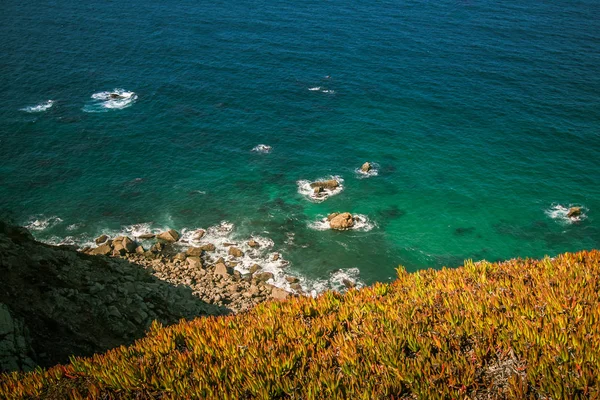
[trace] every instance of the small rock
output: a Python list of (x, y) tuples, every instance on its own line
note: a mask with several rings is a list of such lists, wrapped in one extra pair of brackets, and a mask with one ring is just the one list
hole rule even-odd
[(279, 253), (275, 253), (272, 258), (272, 261), (276, 261), (279, 260), (280, 256)]
[(368, 162), (366, 162), (361, 166), (360, 170), (365, 173), (367, 173), (372, 169), (372, 165)]
[(193, 269), (202, 269), (202, 262), (200, 258), (199, 257), (191, 256), (186, 258), (186, 260), (189, 267)]
[(163, 240), (167, 242), (176, 242), (179, 240), (180, 236), (178, 232), (172, 229), (169, 230), (165, 232), (163, 232), (158, 235), (157, 234), (157, 239)]
[(230, 247), (229, 250), (229, 255), (231, 255), (235, 257), (242, 257), (244, 254), (241, 250), (235, 247)]
[(98, 245), (103, 243), (107, 241), (110, 238), (107, 235), (103, 234), (102, 235), (95, 239), (95, 243)]
[(290, 284), (290, 288), (292, 288), (294, 290), (298, 291), (302, 291), (302, 287), (300, 283), (292, 283)]
[(577, 217), (581, 215), (582, 211), (581, 207), (571, 207), (568, 212), (567, 215), (568, 218), (573, 218)]
[(258, 264), (255, 264), (251, 266), (249, 270), (250, 273), (253, 274), (258, 271), (262, 269)]
[(267, 272), (263, 272), (261, 273), (255, 274), (254, 277), (257, 281), (261, 282), (265, 282), (274, 277), (273, 273)]
[(187, 256), (186, 253), (180, 252), (182, 253), (177, 253), (173, 258), (173, 260), (183, 261), (186, 260)]
[(230, 271), (228, 267), (223, 263), (219, 263), (215, 265), (215, 267), (214, 274), (217, 275), (224, 277), (228, 277), (230, 275)]
[(138, 254), (144, 254), (145, 252), (145, 250), (142, 245), (140, 245), (136, 247), (135, 252)]
[(151, 247), (150, 251), (154, 253), (159, 253), (163, 251), (165, 247), (164, 243), (158, 242)]
[(296, 277), (290, 276), (286, 276), (285, 278), (287, 282), (291, 283), (295, 283), (299, 282), (299, 279)]
[(348, 279), (343, 279), (342, 282), (346, 287), (346, 288), (350, 289), (356, 287), (356, 283)]
[(197, 240), (198, 240), (205, 236), (206, 232), (204, 229), (197, 229), (192, 236), (192, 239)]
[(353, 216), (349, 212), (344, 212), (332, 218), (329, 222), (331, 229), (340, 230), (346, 230), (352, 227), (354, 224)]
[(188, 256), (195, 257), (199, 257), (201, 256), (203, 251), (201, 248), (197, 247), (191, 247), (187, 249), (186, 254)]
[(253, 248), (261, 247), (260, 246), (260, 244), (256, 241), (253, 239), (252, 239), (248, 241), (248, 245)]
[(271, 297), (276, 300), (281, 301), (285, 300), (290, 296), (289, 292), (283, 289), (277, 287), (273, 287), (271, 291)]
[(111, 254), (112, 250), (112, 249), (109, 244), (104, 244), (100, 246), (99, 246), (96, 248), (91, 250), (90, 253), (90, 254), (95, 255), (107, 255)]
[(200, 246), (200, 249), (204, 251), (210, 252), (214, 252), (216, 249), (215, 245), (211, 243), (210, 243)]
[(138, 236), (137, 237), (137, 238), (142, 239), (151, 239), (155, 237), (157, 235), (150, 233), (145, 233)]

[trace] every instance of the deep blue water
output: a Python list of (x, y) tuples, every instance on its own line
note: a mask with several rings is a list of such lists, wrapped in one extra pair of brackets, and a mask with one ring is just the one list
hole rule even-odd
[[(600, 247), (600, 19), (600, 3), (593, 1), (355, 1), (236, 1), (56, 1), (4, 0), (0, 6), (0, 85), (0, 211), (15, 222), (30, 226), (37, 237), (48, 242), (74, 241), (81, 244), (102, 233), (135, 229), (206, 228), (227, 221), (234, 225), (229, 239), (241, 240), (254, 234), (274, 240), (272, 249), (291, 262), (285, 271), (305, 277), (308, 289), (317, 281), (331, 286), (330, 275), (339, 268), (366, 283), (390, 279), (399, 263), (411, 270), (429, 267), (456, 266), (467, 258), (495, 260), (516, 257), (534, 257)], [(311, 224), (333, 211), (348, 211), (366, 216), (373, 229), (342, 232), (316, 230)], [(343, 177), (343, 192), (319, 204), (298, 193), (298, 180)], [(91, 99), (93, 95), (119, 88), (136, 93), (137, 99), (128, 104)], [(366, 178), (354, 172), (365, 160), (378, 164), (378, 175)], [(578, 223), (564, 218), (566, 207), (582, 205), (585, 213)], [(250, 151), (261, 142), (273, 146), (269, 155)], [(54, 103), (44, 111), (34, 112), (31, 108), (50, 100)]]

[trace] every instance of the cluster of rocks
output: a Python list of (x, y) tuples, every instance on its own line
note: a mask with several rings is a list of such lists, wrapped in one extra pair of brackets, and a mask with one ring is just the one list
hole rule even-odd
[[(228, 243), (228, 260), (214, 256), (217, 247), (210, 242), (198, 247), (190, 247), (183, 251), (174, 245), (180, 238), (178, 231), (170, 230), (157, 235), (149, 234), (141, 235), (137, 238), (150, 239), (155, 238), (156, 242), (148, 250), (127, 236), (121, 236), (111, 239), (104, 234), (96, 239), (97, 248), (84, 248), (82, 251), (94, 255), (101, 255), (124, 258), (143, 267), (156, 277), (175, 285), (184, 285), (192, 290), (193, 295), (207, 303), (225, 307), (234, 313), (247, 310), (259, 303), (270, 299), (283, 300), (293, 294), (285, 290), (266, 283), (273, 277), (273, 273), (264, 271), (258, 264), (252, 266), (249, 273), (242, 274), (234, 269), (239, 263), (235, 260), (244, 256), (244, 252), (233, 244)], [(297, 277), (287, 276), (286, 280), (295, 291), (301, 293), (302, 288)], [(250, 239), (247, 244), (252, 248), (261, 246), (255, 239)], [(206, 231), (200, 230), (195, 233), (196, 240), (203, 237)], [(275, 254), (272, 261), (278, 261), (279, 255)]]
[(313, 195), (318, 198), (319, 197), (327, 197), (327, 190), (331, 191), (337, 189), (341, 184), (335, 179), (330, 179), (330, 180), (311, 182), (310, 186), (313, 190)]

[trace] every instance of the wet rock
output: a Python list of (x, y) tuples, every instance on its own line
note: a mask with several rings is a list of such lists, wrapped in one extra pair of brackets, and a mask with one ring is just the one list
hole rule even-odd
[(328, 221), (330, 221), (334, 218), (340, 214), (336, 212), (333, 213), (329, 214), (327, 218)]
[(290, 276), (286, 276), (285, 278), (287, 282), (291, 283), (295, 283), (299, 282), (299, 279), (296, 277)]
[(272, 258), (272, 261), (277, 261), (281, 258), (280, 257), (279, 253), (275, 253)]
[(263, 273), (258, 273), (254, 275), (254, 278), (259, 282), (265, 282), (274, 277), (273, 273), (269, 272), (261, 272)]
[(201, 259), (198, 257), (190, 256), (192, 257), (187, 257), (186, 261), (187, 261), (188, 266), (193, 269), (202, 269), (203, 266), (202, 263)]
[(258, 264), (255, 264), (251, 266), (249, 270), (250, 273), (253, 274), (258, 271), (262, 269)]
[(252, 239), (248, 241), (248, 245), (252, 248), (256, 248), (260, 247), (260, 244), (256, 241), (253, 239)]
[(302, 291), (302, 287), (300, 283), (291, 283), (290, 286), (291, 289), (301, 292)]
[(145, 233), (138, 236), (137, 237), (137, 238), (145, 240), (146, 239), (151, 239), (155, 237), (157, 235), (150, 233)]
[(342, 282), (346, 288), (350, 289), (356, 287), (356, 283), (348, 279), (343, 279)]
[(324, 192), (324, 189), (321, 187), (315, 187), (313, 191), (314, 194), (317, 195), (318, 195)]
[(229, 250), (229, 255), (231, 255), (235, 257), (242, 257), (244, 254), (241, 250), (235, 247), (230, 247)]
[(203, 251), (201, 248), (197, 247), (191, 247), (187, 249), (186, 254), (188, 256), (195, 257), (199, 257), (202, 255)]
[(354, 224), (353, 216), (349, 212), (344, 212), (332, 218), (329, 222), (331, 229), (340, 230), (346, 230), (352, 227)]
[(216, 249), (215, 245), (211, 243), (210, 243), (200, 246), (200, 249), (204, 251), (210, 252), (214, 252)]
[(108, 255), (112, 253), (112, 249), (110, 245), (106, 244), (103, 244), (94, 249), (92, 249), (89, 253), (89, 254), (96, 255)]
[(164, 243), (158, 242), (151, 247), (150, 251), (154, 253), (159, 253), (163, 251), (165, 247)]
[(198, 240), (204, 237), (206, 233), (207, 232), (203, 229), (197, 229), (192, 236), (193, 241), (194, 240)]
[(361, 166), (360, 170), (365, 173), (367, 173), (372, 169), (372, 165), (368, 162), (366, 162)]
[(94, 240), (97, 245), (99, 245), (107, 241), (110, 238), (107, 235), (103, 234)]
[(338, 187), (339, 186), (339, 182), (334, 179), (330, 179), (332, 180), (321, 181), (317, 181), (310, 184), (311, 188), (317, 188), (319, 187), (325, 189), (334, 189)]
[(172, 229), (169, 230), (165, 232), (163, 232), (158, 235), (157, 234), (157, 239), (172, 243), (176, 242), (179, 240), (180, 236), (178, 232)]
[(581, 215), (582, 211), (581, 207), (572, 207), (568, 210), (567, 217), (570, 218), (575, 218)]

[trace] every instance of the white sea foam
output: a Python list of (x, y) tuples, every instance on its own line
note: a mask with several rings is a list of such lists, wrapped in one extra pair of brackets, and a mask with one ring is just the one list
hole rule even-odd
[(312, 87), (307, 90), (311, 91), (320, 91), (321, 89), (321, 87)]
[(25, 227), (30, 230), (38, 231), (42, 231), (55, 226), (63, 221), (62, 219), (56, 216), (47, 217), (40, 215), (29, 218), (31, 219), (26, 223)]
[[(318, 179), (314, 181), (302, 180), (297, 181), (298, 189), (298, 193), (304, 196), (308, 199), (315, 202), (322, 202), (326, 200), (330, 197), (338, 194), (342, 192), (344, 188), (343, 184), (344, 180), (338, 176), (331, 176), (327, 178)], [(315, 182), (320, 181), (332, 180), (333, 179), (339, 182), (339, 186), (334, 189), (330, 189), (324, 188), (321, 193), (315, 194), (314, 189), (310, 185)]]
[(371, 169), (367, 172), (364, 171), (360, 169), (362, 168), (356, 168), (355, 171), (356, 174), (359, 179), (369, 178), (374, 176), (378, 176), (379, 172), (379, 164), (375, 163), (371, 163)]
[(335, 92), (334, 90), (328, 89), (321, 87), (312, 87), (307, 89), (310, 91), (315, 91), (323, 93), (332, 94), (336, 93)]
[(330, 290), (343, 291), (347, 289), (344, 281), (352, 282), (358, 288), (363, 287), (364, 283), (360, 279), (360, 272), (358, 268), (350, 268), (346, 269), (342, 269), (335, 271), (330, 274), (329, 278), (311, 281), (306, 281), (306, 292), (311, 294), (313, 297), (325, 291)]
[(554, 204), (549, 208), (545, 212), (549, 217), (558, 221), (565, 224), (570, 224), (581, 221), (587, 218), (587, 208), (581, 206), (581, 214), (577, 216), (568, 217), (568, 214), (571, 207), (574, 207), (574, 205), (564, 206), (560, 204)]
[(22, 109), (20, 110), (30, 113), (34, 113), (43, 112), (51, 108), (54, 104), (54, 100), (48, 100), (44, 102), (34, 106), (29, 106)]
[(131, 106), (138, 98), (136, 93), (117, 88), (112, 91), (99, 92), (92, 95), (92, 101), (86, 105), (83, 109), (86, 112), (105, 112), (114, 109), (123, 109)]
[(252, 151), (262, 153), (270, 153), (272, 149), (272, 147), (268, 145), (263, 144), (259, 144), (252, 149)]
[[(361, 231), (366, 232), (371, 230), (377, 225), (373, 222), (367, 216), (360, 214), (353, 214), (354, 224), (349, 230)], [(311, 229), (321, 231), (329, 230), (331, 229), (329, 221), (326, 217), (309, 223), (308, 226)]]

